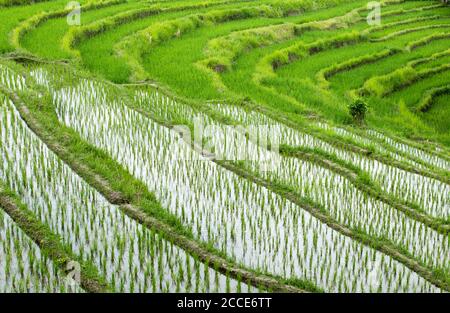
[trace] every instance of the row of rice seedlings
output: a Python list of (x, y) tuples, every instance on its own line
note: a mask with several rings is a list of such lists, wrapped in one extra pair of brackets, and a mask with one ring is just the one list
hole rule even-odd
[[(197, 113), (187, 105), (182, 105), (173, 99), (162, 94), (156, 90), (157, 91), (137, 91), (134, 100), (137, 105), (150, 111), (158, 118), (167, 121), (190, 121)], [(267, 131), (271, 133), (276, 132), (281, 139), (285, 133), (292, 130), (275, 122), (263, 116), (262, 119), (255, 119), (250, 122), (247, 120), (243, 120), (241, 114), (246, 114), (245, 111), (237, 107), (220, 104), (216, 105), (215, 104), (210, 106), (213, 110), (216, 110), (230, 118), (246, 125), (267, 125), (272, 127)], [(353, 133), (351, 133), (341, 128), (334, 127), (333, 130), (342, 135), (349, 136), (353, 139), (365, 139)], [(202, 115), (203, 120), (208, 126), (215, 123), (206, 115)], [(330, 129), (329, 125), (321, 123), (320, 127), (323, 128)], [(366, 139), (365, 144), (373, 143), (369, 139)], [(253, 115), (253, 113), (247, 113), (247, 118), (249, 114)], [(413, 164), (419, 166), (415, 161)], [(404, 159), (399, 160), (404, 161)]]
[(447, 85), (446, 85), (435, 87), (430, 89), (425, 92), (416, 106), (416, 111), (419, 112), (425, 113), (431, 109), (436, 98), (437, 98), (443, 95), (448, 94), (450, 93), (450, 84)]
[[(281, 157), (254, 144), (247, 139), (243, 133), (227, 128), (224, 132), (221, 127), (213, 129), (209, 135), (217, 157), (229, 160), (253, 160), (247, 164), (252, 171), (261, 173), (267, 179), (282, 182), (291, 186), (295, 187), (300, 196), (309, 198), (323, 207), (339, 222), (352, 228), (361, 230), (373, 237), (386, 238), (409, 251), (415, 257), (431, 267), (444, 268), (448, 266), (447, 259), (450, 249), (446, 237), (425, 226), (421, 223), (407, 217), (404, 213), (368, 196), (356, 188), (350, 181), (328, 169), (319, 166), (312, 163), (294, 158)], [(265, 135), (260, 132), (255, 140), (259, 140)], [(178, 107), (183, 106), (174, 104)]]
[(42, 254), (38, 246), (29, 238), (24, 233), (7, 214), (0, 210), (0, 293), (21, 293), (28, 292), (32, 293), (67, 292), (84, 292), (74, 281), (66, 279), (61, 271), (54, 265), (52, 261)]
[(86, 141), (106, 151), (138, 179), (142, 180), (168, 210), (179, 217), (186, 226), (190, 227), (198, 239), (210, 243), (245, 266), (289, 278), (295, 277), (309, 280), (328, 291), (407, 291), (415, 290), (438, 291), (433, 286), (401, 264), (375, 250), (360, 244), (334, 231), (297, 206), (283, 198), (224, 169), (213, 162), (196, 158), (189, 146), (181, 141), (177, 133), (159, 125), (116, 100), (107, 99), (108, 88), (97, 83), (83, 81), (76, 87), (69, 87), (53, 93), (54, 99), (60, 121), (76, 130)]
[[(387, 150), (377, 144), (376, 149), (380, 152), (386, 154), (398, 161), (400, 161), (416, 167), (427, 169), (425, 165), (420, 164), (415, 161), (393, 152), (393, 149)], [(354, 140), (363, 144), (373, 146), (374, 141), (367, 138), (362, 137), (354, 133), (351, 133), (341, 128), (331, 127), (323, 123), (327, 129), (331, 129), (336, 132), (340, 134), (344, 133), (346, 137), (350, 137)], [(426, 155), (422, 154), (421, 156), (424, 157), (423, 161), (433, 166), (437, 165), (446, 170), (449, 168), (444, 166), (447, 164), (440, 162), (435, 162), (436, 156), (432, 155)], [(370, 32), (371, 30), (377, 28), (366, 29)], [(381, 26), (386, 28), (388, 24)], [(393, 23), (394, 25), (397, 23)]]
[(404, 143), (398, 141), (379, 132), (372, 130), (368, 130), (368, 134), (382, 140), (382, 141), (390, 146), (394, 149), (396, 149), (414, 157), (415, 158), (422, 160), (430, 164), (448, 171), (450, 170), (450, 162), (434, 154), (429, 153), (425, 151)]
[[(189, 121), (196, 113), (188, 106), (179, 104), (171, 98), (165, 96), (156, 91), (154, 92), (138, 92), (135, 98), (136, 103), (141, 106), (145, 106), (156, 116), (163, 120), (170, 121), (184, 120)], [(243, 114), (247, 117), (259, 114), (253, 112), (249, 113), (237, 107), (221, 105), (213, 107), (215, 109), (219, 108), (222, 113), (247, 125), (249, 121), (242, 120)], [(259, 124), (269, 125), (273, 125), (269, 132), (278, 132), (278, 138), (291, 138), (293, 134), (294, 130), (278, 124), (264, 116), (260, 115)], [(449, 214), (448, 200), (444, 193), (439, 193), (441, 186), (439, 183), (434, 189), (440, 197), (434, 207), (435, 212), (441, 209), (442, 215), (436, 214), (436, 216), (447, 218)], [(379, 171), (379, 176), (385, 177), (382, 171), (396, 169), (393, 167), (387, 166), (375, 160), (365, 159), (365, 163), (360, 162), (359, 165), (363, 164), (362, 169), (370, 171), (373, 164), (377, 174)], [(396, 190), (396, 186), (401, 186), (403, 176), (399, 176), (395, 181), (388, 184), (386, 190), (395, 194), (404, 196)], [(338, 134), (356, 139), (361, 138), (371, 142), (367, 139), (359, 136), (342, 128), (332, 127)], [(421, 182), (420, 181), (407, 191), (414, 193), (417, 189), (422, 190), (430, 181)], [(213, 121), (208, 117), (204, 115), (201, 117), (206, 125), (212, 125)], [(233, 155), (233, 152), (221, 149), (215, 153)], [(218, 148), (231, 148), (231, 145), (218, 145)], [(431, 193), (428, 193), (428, 198), (424, 198), (426, 202), (431, 202)], [(313, 142), (318, 139), (311, 137)], [(326, 146), (330, 147), (329, 152), (335, 147)], [(235, 151), (239, 147), (232, 147)], [(258, 121), (253, 121), (252, 124), (258, 123)], [(423, 177), (418, 175), (414, 174), (415, 177)], [(400, 173), (408, 173), (409, 172), (400, 171)], [(287, 131), (290, 136), (285, 136)], [(435, 179), (431, 182), (438, 183)], [(329, 128), (328, 124), (323, 127)], [(392, 174), (393, 178), (398, 175)], [(449, 185), (444, 185), (447, 189)], [(287, 141), (288, 144), (292, 141)]]
[[(450, 216), (450, 211), (448, 195), (450, 192), (450, 186), (437, 180), (406, 171), (345, 149), (340, 149), (313, 136), (293, 129), (275, 121), (263, 114), (253, 111), (249, 112), (240, 107), (221, 104), (213, 104), (210, 106), (225, 115), (244, 125), (267, 125), (270, 129), (266, 130), (282, 140), (279, 142), (292, 146), (297, 146), (306, 147), (314, 149), (320, 149), (352, 164), (367, 172), (373, 180), (379, 183), (383, 190), (396, 196), (396, 197), (417, 203), (429, 215), (446, 219)], [(337, 132), (342, 134), (343, 131), (348, 132), (341, 128), (332, 128)]]
[(150, 47), (160, 43), (183, 35), (189, 32), (202, 27), (216, 24), (220, 24), (234, 20), (241, 20), (255, 18), (259, 17), (264, 18), (279, 18), (312, 10), (317, 9), (339, 3), (343, 0), (336, 0), (330, 3), (323, 1), (318, 2), (313, 0), (287, 0), (283, 1), (271, 1), (261, 4), (235, 8), (211, 10), (204, 13), (193, 14), (152, 24), (146, 28), (140, 30), (124, 38), (116, 44), (115, 48), (116, 54), (121, 56), (133, 70), (134, 77), (138, 80), (148, 78), (142, 65), (142, 57), (149, 51)]
[(421, 164), (409, 158), (405, 157), (400, 154), (391, 151), (386, 149), (378, 144), (373, 140), (369, 137), (364, 137), (356, 133), (344, 128), (335, 126), (331, 126), (328, 124), (320, 122), (321, 123), (314, 124), (317, 126), (328, 131), (331, 131), (335, 133), (344, 138), (349, 139), (361, 144), (362, 146), (371, 147), (375, 149), (379, 152), (386, 155), (395, 160), (421, 169), (429, 169), (426, 165)]
[[(246, 51), (262, 46), (272, 45), (278, 42), (282, 42), (309, 31), (318, 30), (323, 30), (347, 27), (361, 23), (366, 23), (367, 9), (366, 3), (361, 7), (357, 8), (350, 11), (341, 16), (332, 17), (324, 20), (295, 24), (288, 23), (284, 24), (274, 25), (236, 31), (226, 35), (211, 39), (206, 46), (204, 53), (206, 58), (196, 64), (219, 72), (229, 70), (237, 57)], [(402, 1), (385, 1), (380, 4), (384, 6), (398, 5)], [(383, 17), (391, 15), (397, 15), (399, 11), (395, 10), (386, 12), (383, 10)], [(428, 20), (437, 19), (441, 16), (435, 16), (431, 17), (423, 17), (418, 19)], [(384, 27), (395, 26), (398, 22), (383, 24)], [(376, 29), (372, 27), (364, 31), (368, 33)], [(418, 18), (410, 19), (410, 22), (417, 22)]]
[(64, 242), (78, 255), (96, 265), (101, 273), (118, 292), (210, 292), (241, 291), (254, 291), (254, 289), (229, 278), (206, 266), (157, 234), (145, 228), (121, 212), (118, 207), (111, 205), (97, 192), (79, 177), (47, 148), (27, 127), (10, 102), (0, 104), (0, 154), (2, 162), (0, 164), (0, 177), (21, 199), (42, 222), (48, 225), (53, 232), (61, 236)]
[(28, 74), (34, 81), (37, 84), (47, 88), (48, 90), (51, 86), (50, 85), (50, 81), (48, 72), (45, 70), (41, 68), (34, 68), (36, 69), (32, 69)]
[[(273, 125), (276, 129), (280, 129), (280, 135), (288, 135), (288, 141), (293, 143), (293, 145), (302, 146), (302, 144), (295, 144), (299, 142), (314, 142), (315, 147), (321, 146), (328, 152), (335, 150), (332, 146), (308, 134), (301, 133), (277, 122), (263, 114), (253, 111), (248, 112), (241, 108), (220, 103), (214, 104), (209, 105), (214, 109), (229, 117), (247, 125), (256, 124)], [(364, 145), (373, 147), (373, 141), (367, 138), (362, 137), (355, 133), (340, 127), (333, 127), (328, 124), (322, 122), (314, 123), (316, 127), (334, 132), (341, 136), (349, 138)], [(376, 148), (380, 153), (388, 155), (397, 161), (418, 167), (423, 168), (424, 166), (412, 160), (405, 158), (398, 154), (385, 149), (380, 146), (376, 146)], [(296, 138), (301, 134), (303, 138)]]
[[(173, 122), (174, 121), (190, 121), (192, 117), (196, 115), (195, 111), (190, 107), (186, 105), (179, 105), (177, 101), (170, 97), (165, 96), (158, 91), (152, 92), (148, 92), (145, 90), (137, 90), (134, 95), (134, 102), (138, 107), (146, 110), (151, 112), (154, 116), (161, 120)], [(211, 124), (212, 120), (203, 114), (202, 117), (207, 124)]]
[[(448, 258), (450, 247), (446, 236), (442, 235), (418, 222), (405, 216), (405, 214), (389, 206), (366, 195), (353, 186), (349, 181), (327, 169), (293, 158), (282, 158), (280, 165), (267, 172), (263, 173), (266, 178), (282, 182), (294, 187), (301, 197), (307, 197), (320, 204), (337, 220), (341, 223), (363, 231), (373, 237), (385, 238), (406, 249), (415, 257), (431, 267), (449, 269)], [(257, 168), (258, 164), (251, 164), (252, 169)]]
[[(450, 204), (448, 196), (450, 189), (449, 185), (438, 180), (413, 173), (365, 157), (361, 157), (358, 161), (358, 166), (363, 170), (370, 174), (371, 178), (379, 182), (384, 190), (391, 193), (397, 197), (418, 204), (426, 213), (438, 218), (448, 219), (450, 215)], [(449, 163), (445, 160), (437, 156), (397, 141), (379, 132), (372, 130), (367, 130), (367, 133), (371, 136), (382, 140), (393, 148), (400, 150), (423, 160), (427, 160), (427, 163), (440, 166), (443, 170), (448, 170), (450, 167), (446, 167)], [(362, 137), (343, 128), (337, 127), (332, 127), (322, 124), (323, 128), (332, 130), (341, 136), (348, 138), (367, 144), (374, 144), (371, 139)], [(423, 165), (412, 162), (413, 167), (427, 169)]]
[(0, 65), (0, 84), (5, 86), (13, 90), (22, 90), (26, 88), (26, 82), (25, 77), (18, 75), (17, 75), (7, 67), (1, 64)]
[[(139, 92), (135, 98), (138, 104), (143, 107), (147, 106), (148, 109), (159, 118), (167, 121), (180, 120), (191, 120), (195, 113), (190, 107), (178, 103), (170, 98), (160, 94), (157, 91), (152, 93), (146, 92)], [(213, 138), (215, 139), (216, 155), (220, 155), (227, 159), (238, 160), (242, 159), (242, 155), (236, 155), (236, 153), (244, 152), (248, 155), (252, 155), (259, 152), (254, 149), (247, 149), (243, 150), (238, 144), (246, 141), (242, 138), (233, 138), (227, 142), (219, 133)], [(346, 186), (341, 186), (342, 190), (346, 190), (347, 197), (338, 196), (342, 203), (358, 203), (356, 200), (350, 201), (351, 197), (358, 195), (359, 199), (366, 197), (357, 190), (346, 180)], [(414, 244), (413, 239), (416, 236), (405, 236), (409, 239), (405, 242), (401, 239), (397, 238), (394, 242), (418, 253), (420, 245)], [(382, 214), (393, 211), (397, 218), (401, 220), (405, 218), (403, 214), (398, 212), (376, 200), (376, 206), (380, 205), (386, 209), (369, 213), (374, 214)], [(270, 160), (274, 157), (259, 153), (258, 157), (254, 156), (249, 159)], [(376, 235), (380, 236), (386, 229), (386, 222), (377, 228)], [(206, 126), (215, 124), (207, 117), (201, 116)], [(328, 171), (328, 176), (342, 178)], [(354, 208), (356, 205), (348, 206), (343, 205), (346, 209)], [(279, 130), (279, 127), (272, 127), (270, 131)], [(434, 259), (434, 256), (428, 255), (427, 259)], [(414, 229), (417, 228), (417, 223), (413, 221)], [(368, 209), (370, 205), (366, 204), (362, 206)], [(444, 202), (444, 210), (448, 210)], [(397, 227), (401, 227), (402, 223), (398, 223)], [(231, 110), (238, 108), (227, 107)], [(324, 204), (323, 200), (317, 202)], [(365, 216), (371, 220), (370, 215)], [(288, 177), (296, 177), (295, 174)], [(346, 225), (350, 222), (346, 220)], [(426, 228), (428, 232), (431, 229)], [(351, 220), (355, 221), (355, 217)], [(391, 212), (386, 215), (391, 215)], [(351, 190), (350, 194), (348, 190)], [(444, 200), (446, 199), (444, 194)], [(342, 222), (344, 221), (338, 218)]]
[[(448, 243), (445, 238), (417, 221), (409, 219), (402, 213), (381, 202), (368, 197), (353, 186), (348, 180), (328, 170), (307, 162), (303, 162), (293, 158), (281, 158), (281, 164), (271, 166), (265, 178), (280, 180), (296, 187), (300, 195), (310, 198), (325, 207), (336, 220), (344, 224), (363, 231), (372, 236), (389, 239), (396, 244), (410, 251), (412, 255), (432, 267), (447, 267)], [(226, 133), (239, 138), (226, 138), (225, 133), (217, 132), (212, 136), (213, 146), (218, 149), (214, 152), (224, 159), (235, 160), (240, 160), (244, 157), (249, 156), (251, 160), (258, 160), (251, 165), (256, 172), (261, 166), (261, 161), (275, 160), (278, 156), (269, 154), (250, 144), (246, 149), (242, 149), (241, 144), (246, 141), (242, 134), (230, 132)], [(140, 106), (146, 107), (160, 118), (165, 118), (169, 121), (178, 119), (191, 120), (195, 113), (192, 109), (156, 92), (152, 93), (138, 92), (136, 98)], [(208, 117), (203, 118), (206, 125), (214, 124)], [(242, 155), (243, 150), (247, 154)]]

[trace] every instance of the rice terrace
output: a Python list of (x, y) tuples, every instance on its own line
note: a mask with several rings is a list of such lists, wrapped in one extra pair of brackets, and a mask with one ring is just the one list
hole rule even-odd
[(450, 1), (363, 0), (0, 0), (0, 293), (449, 293), (450, 289)]

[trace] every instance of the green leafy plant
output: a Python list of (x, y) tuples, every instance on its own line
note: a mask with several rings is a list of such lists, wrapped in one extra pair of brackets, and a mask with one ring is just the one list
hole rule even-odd
[(362, 123), (364, 120), (368, 110), (368, 106), (366, 102), (362, 99), (358, 99), (350, 103), (348, 107), (350, 115), (353, 117), (354, 121), (359, 122), (357, 123)]

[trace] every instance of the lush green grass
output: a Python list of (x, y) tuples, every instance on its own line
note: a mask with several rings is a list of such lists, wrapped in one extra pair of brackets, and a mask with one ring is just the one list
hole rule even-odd
[[(292, 65), (281, 69), (278, 73), (280, 77), (272, 87), (277, 87), (276, 92), (255, 85), (251, 80), (256, 60), (276, 48), (285, 47), (294, 40), (271, 46), (267, 49), (263, 48), (242, 57), (236, 61), (231, 72), (222, 74), (221, 78), (227, 89), (218, 89), (214, 82), (214, 78), (196, 67), (195, 63), (202, 58), (203, 50), (209, 40), (237, 31), (278, 23), (278, 19), (265, 21), (261, 19), (253, 20), (233, 21), (210, 28), (204, 28), (194, 31), (179, 38), (161, 44), (155, 47), (144, 57), (144, 68), (151, 78), (169, 87), (177, 93), (188, 98), (200, 99), (219, 99), (237, 96), (244, 98), (248, 97), (258, 102), (271, 105), (279, 109), (285, 108), (287, 113), (305, 113), (305, 108), (313, 114), (317, 114), (340, 123), (349, 121), (347, 110), (347, 100), (343, 97), (339, 97), (319, 91), (313, 83), (304, 82), (297, 77), (312, 78), (321, 68), (339, 61), (346, 60), (352, 56), (378, 52), (387, 46), (385, 42), (358, 45), (357, 51), (352, 47), (334, 50), (329, 53), (319, 54), (307, 59), (307, 62), (296, 62)], [(342, 6), (304, 15), (300, 18), (284, 18), (283, 22), (299, 23), (313, 19), (321, 19), (349, 12), (349, 7), (356, 8), (358, 3), (351, 3), (346, 7)], [(313, 31), (302, 35), (300, 40), (304, 42), (312, 42), (318, 38), (331, 37), (349, 30), (363, 30), (368, 26), (364, 21), (347, 30)], [(424, 30), (402, 35), (389, 42), (389, 46), (402, 48), (409, 42), (435, 32), (432, 30)], [(386, 17), (383, 21), (387, 23), (399, 21), (419, 15), (423, 16), (440, 15), (446, 14), (445, 10), (440, 8), (419, 13), (415, 12), (401, 15)], [(382, 126), (386, 119), (380, 118), (375, 111), (374, 125)], [(411, 54), (402, 56), (407, 60), (420, 56), (421, 48)], [(382, 107), (383, 116), (389, 116), (392, 112), (391, 107)], [(389, 28), (390, 32), (405, 29), (405, 24)], [(426, 26), (425, 22), (414, 22), (408, 27)], [(392, 66), (399, 61), (394, 57), (388, 58)], [(441, 24), (442, 20), (426, 21), (431, 24)], [(397, 9), (403, 5), (392, 5), (389, 10)], [(189, 54), (182, 53), (190, 50)], [(414, 4), (407, 4), (412, 8)], [(415, 2), (416, 8), (420, 5)]]
[(429, 110), (425, 113), (420, 114), (420, 117), (428, 124), (433, 125), (436, 130), (446, 136), (448, 141), (450, 142), (449, 134), (450, 132), (450, 124), (448, 118), (450, 115), (450, 95), (446, 94), (438, 97), (433, 100), (433, 104)]
[[(375, 75), (385, 74), (405, 65), (408, 61), (433, 54), (433, 53), (445, 50), (447, 41), (443, 40), (432, 42), (409, 53), (399, 53), (374, 63), (358, 67), (352, 70), (340, 73), (331, 79), (332, 94), (326, 93), (316, 88), (314, 81), (316, 73), (323, 68), (333, 64), (343, 62), (355, 57), (378, 52), (386, 48), (403, 48), (408, 42), (418, 39), (435, 32), (435, 30), (423, 30), (395, 37), (386, 42), (372, 43), (364, 43), (339, 49), (335, 49), (316, 54), (305, 59), (284, 67), (277, 71), (278, 78), (270, 80), (269, 86), (275, 87), (277, 92), (288, 95), (323, 116), (336, 122), (340, 123), (348, 121), (347, 109), (348, 99), (344, 96), (346, 92), (363, 84), (365, 80)], [(381, 101), (376, 98), (370, 99), (371, 113), (368, 120), (369, 124), (379, 128), (389, 128), (404, 134), (404, 124), (392, 123), (392, 116), (399, 114), (398, 101)], [(408, 128), (408, 135), (425, 134), (436, 139), (443, 137), (435, 133), (428, 127), (419, 127), (414, 129)], [(397, 31), (396, 27), (390, 29), (391, 33)], [(444, 60), (437, 63), (441, 65)]]
[[(329, 50), (316, 54), (305, 59), (291, 64), (291, 65), (282, 67), (277, 71), (278, 77), (283, 78), (292, 77), (300, 74), (303, 77), (314, 77), (319, 70), (331, 64), (347, 60), (351, 57), (355, 57), (379, 51), (385, 48), (402, 48), (409, 42), (435, 32), (434, 30), (425, 30), (417, 32), (411, 33), (392, 38), (386, 41), (373, 43), (363, 42), (360, 44), (337, 49)], [(359, 23), (357, 26), (349, 28), (348, 30), (334, 31), (334, 35), (352, 30), (362, 30), (360, 29), (366, 25)], [(355, 71), (344, 72), (343, 75), (351, 73), (352, 80), (358, 79), (357, 75), (355, 75)], [(393, 59), (398, 65), (398, 60), (394, 60), (397, 56), (394, 55), (387, 59), (386, 62), (391, 62)], [(389, 34), (398, 31), (398, 27), (389, 28)], [(412, 53), (405, 53), (401, 55), (406, 55), (412, 58), (417, 51), (413, 51)], [(312, 35), (317, 39), (320, 35), (320, 31)], [(379, 64), (374, 65), (379, 69)], [(400, 19), (396, 16), (396, 20)]]
[[(61, 59), (68, 58), (71, 56), (61, 49), (61, 39), (70, 27), (79, 27), (77, 26), (69, 26), (65, 18), (61, 18), (51, 19), (46, 21), (30, 32), (26, 33), (20, 42), (22, 47), (39, 56), (52, 59)], [(133, 9), (144, 6), (143, 4), (135, 0), (131, 0), (130, 2), (90, 11), (82, 11), (81, 18), (81, 24), (83, 25), (111, 15), (119, 13), (125, 10)]]
[[(185, 10), (177, 12), (165, 13), (147, 17), (142, 19), (131, 21), (125, 24), (119, 25), (112, 30), (97, 35), (81, 42), (76, 48), (80, 51), (84, 66), (88, 68), (89, 70), (110, 80), (119, 83), (127, 82), (130, 76), (130, 70), (126, 64), (114, 53), (114, 45), (124, 37), (144, 28), (153, 23), (169, 19), (173, 19), (179, 17), (200, 12), (204, 12), (210, 9), (197, 9), (193, 10)], [(246, 3), (236, 3), (231, 6), (235, 7), (242, 7), (250, 4)], [(215, 5), (214, 8), (225, 8), (232, 5)]]
[(48, 1), (50, 0), (0, 0), (0, 7), (5, 6), (14, 6), (23, 5), (27, 5), (35, 3)]
[[(352, 46), (345, 48), (338, 49), (315, 55), (307, 59), (303, 62), (296, 62), (292, 65), (278, 71), (286, 74), (277, 80), (280, 87), (292, 94), (297, 95), (298, 103), (296, 107), (291, 99), (287, 99), (281, 96), (277, 93), (257, 86), (251, 81), (254, 69), (260, 59), (266, 55), (276, 50), (284, 48), (292, 44), (292, 42), (287, 42), (266, 48), (255, 50), (240, 57), (237, 61), (232, 72), (223, 74), (222, 78), (228, 88), (242, 95), (249, 95), (257, 101), (272, 105), (277, 108), (292, 113), (300, 113), (299, 108), (303, 107), (299, 103), (309, 104), (309, 108), (320, 112), (328, 118), (341, 122), (347, 118), (346, 105), (338, 105), (343, 102), (330, 94), (324, 93), (316, 89), (315, 85), (310, 83), (304, 83), (303, 78), (313, 78), (318, 70), (337, 61), (346, 60), (355, 56), (378, 51), (384, 48), (386, 43), (358, 45), (358, 49)], [(318, 31), (306, 33), (300, 37), (299, 41), (311, 42), (317, 39), (336, 35), (348, 31), (349, 30), (339, 30), (322, 32)], [(386, 22), (391, 22), (397, 20), (402, 20), (402, 16), (391, 17), (386, 18)], [(364, 23), (360, 23), (352, 29), (360, 29), (364, 27)], [(404, 41), (407, 42), (409, 39), (405, 37)], [(412, 34), (408, 37), (415, 38)], [(404, 45), (401, 42), (399, 46)]]
[[(339, 73), (331, 78), (331, 85), (338, 93), (342, 94), (347, 90), (356, 88), (362, 85), (364, 81), (376, 75), (382, 75), (392, 71), (396, 68), (414, 59), (429, 56), (438, 51), (443, 51), (449, 45), (450, 40), (445, 40), (434, 41), (425, 46), (419, 48), (410, 53), (405, 52), (377, 62), (360, 66), (345, 72)], [(408, 38), (404, 37), (405, 41), (421, 35), (422, 34), (415, 34)], [(429, 63), (424, 63), (422, 67), (428, 66)]]
[[(317, 18), (330, 17), (358, 6), (357, 4), (351, 3), (342, 7), (314, 12), (306, 13), (299, 16), (272, 19), (268, 18), (258, 18), (239, 21), (233, 21), (211, 27), (205, 27), (189, 33), (180, 38), (163, 43), (153, 48), (151, 52), (144, 57), (144, 66), (147, 73), (154, 79), (164, 84), (169, 86), (176, 92), (186, 97), (196, 99), (218, 99), (230, 96), (216, 89), (210, 77), (211, 76), (197, 68), (194, 64), (203, 58), (203, 50), (208, 41), (214, 38), (228, 34), (231, 32), (286, 22), (299, 23), (313, 20)], [(189, 50), (189, 54), (184, 52)]]
[[(57, 1), (44, 2), (26, 6), (18, 6), (3, 8), (0, 9), (0, 53), (9, 52), (13, 50), (9, 42), (9, 34), (13, 28), (17, 26), (17, 24), (25, 19), (43, 11), (50, 11), (64, 9), (67, 4), (67, 0), (55, 0)], [(86, 2), (85, 0), (81, 0), (80, 3), (82, 4)]]
[[(35, 29), (25, 34), (21, 40), (20, 45), (37, 56), (53, 59), (69, 58), (72, 56), (62, 49), (61, 45), (61, 41), (64, 35), (72, 28), (76, 28), (80, 26), (71, 26), (67, 24), (65, 16), (48, 20), (42, 23)], [(128, 0), (127, 2), (118, 4), (111, 6), (94, 10), (82, 10), (81, 19), (81, 26), (87, 25), (91, 23), (124, 12), (139, 9), (144, 9), (152, 7), (157, 8), (163, 6), (158, 2), (144, 2), (137, 0)], [(164, 2), (163, 8), (180, 7), (197, 4), (198, 1), (193, 0), (175, 1)], [(158, 18), (165, 19), (164, 14), (160, 14)], [(212, 0), (211, 3), (216, 2)], [(221, 1), (215, 1), (220, 3)]]

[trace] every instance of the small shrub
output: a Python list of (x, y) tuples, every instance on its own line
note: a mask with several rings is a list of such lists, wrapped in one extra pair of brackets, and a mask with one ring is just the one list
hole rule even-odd
[(353, 102), (349, 104), (348, 108), (350, 114), (356, 122), (360, 123), (364, 121), (366, 115), (368, 110), (368, 106), (366, 102), (362, 99), (358, 99)]

